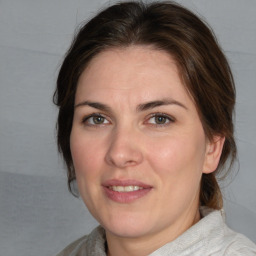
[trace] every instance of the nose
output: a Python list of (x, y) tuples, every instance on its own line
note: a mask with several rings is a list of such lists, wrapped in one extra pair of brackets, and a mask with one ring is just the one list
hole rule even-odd
[(109, 164), (114, 166), (118, 168), (124, 168), (137, 165), (141, 163), (143, 159), (143, 154), (141, 149), (142, 147), (141, 142), (139, 138), (140, 137), (137, 131), (125, 129), (116, 129), (116, 130), (112, 132), (107, 153), (106, 154), (106, 162)]

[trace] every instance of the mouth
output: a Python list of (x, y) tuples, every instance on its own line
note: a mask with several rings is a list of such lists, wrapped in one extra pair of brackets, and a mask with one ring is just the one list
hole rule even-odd
[(130, 192), (137, 191), (143, 189), (143, 187), (138, 186), (134, 185), (136, 186), (130, 185), (132, 186), (109, 186), (108, 189), (118, 192)]
[(151, 191), (153, 187), (147, 184), (134, 180), (109, 180), (105, 182), (102, 184), (105, 195), (107, 196), (107, 198), (115, 202), (120, 203), (131, 203), (145, 196)]

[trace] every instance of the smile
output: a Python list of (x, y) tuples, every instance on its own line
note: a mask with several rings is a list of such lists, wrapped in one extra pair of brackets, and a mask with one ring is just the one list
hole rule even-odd
[(134, 185), (136, 186), (129, 185), (131, 186), (109, 186), (108, 188), (111, 190), (118, 192), (130, 192), (137, 191), (143, 189), (143, 187), (138, 186)]
[(112, 201), (116, 202), (117, 203), (131, 203), (146, 196), (154, 188), (150, 185), (136, 180), (124, 180), (112, 179), (104, 182), (103, 182), (102, 186), (105, 196)]

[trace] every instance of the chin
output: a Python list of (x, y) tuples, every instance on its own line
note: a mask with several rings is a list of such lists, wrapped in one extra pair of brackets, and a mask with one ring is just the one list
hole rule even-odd
[(149, 230), (146, 229), (146, 227), (140, 226), (138, 228), (138, 224), (135, 228), (135, 226), (126, 226), (128, 225), (120, 226), (122, 225), (118, 226), (116, 225), (114, 226), (105, 228), (105, 230), (113, 235), (118, 237), (129, 238), (136, 238), (143, 237), (149, 234), (150, 233)]
[(149, 221), (146, 221), (145, 217), (144, 216), (140, 217), (136, 216), (137, 217), (133, 216), (126, 217), (122, 216), (122, 217), (119, 216), (118, 218), (106, 221), (100, 222), (101, 224), (105, 229), (107, 231), (116, 236), (130, 238), (134, 238), (143, 236), (149, 232), (150, 232)]

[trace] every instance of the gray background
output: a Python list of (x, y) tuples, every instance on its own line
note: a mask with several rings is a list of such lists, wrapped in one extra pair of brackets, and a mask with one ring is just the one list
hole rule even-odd
[[(68, 192), (66, 185), (66, 178), (62, 160), (57, 153), (55, 134), (55, 122), (57, 111), (51, 100), (55, 85), (55, 81), (60, 64), (73, 36), (74, 30), (79, 23), (95, 14), (100, 7), (109, 5), (105, 0), (40, 0), (0, 0), (0, 141), (0, 255), (7, 256), (54, 255), (71, 241), (88, 232), (97, 224), (88, 213), (80, 199), (74, 199)], [(184, 0), (179, 2), (205, 17), (208, 22), (213, 28), (232, 66), (237, 87), (236, 134), (239, 152), (240, 166), (240, 171), (226, 182), (224, 191), (225, 195), (225, 206), (227, 214), (227, 221), (232, 228), (243, 233), (256, 242), (256, 188), (255, 184), (256, 174), (256, 99), (256, 0), (243, 1), (235, 0), (192, 0)]]

